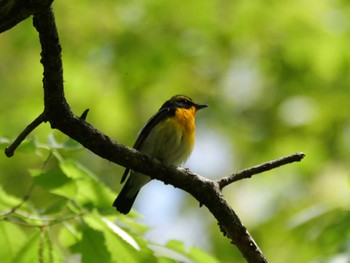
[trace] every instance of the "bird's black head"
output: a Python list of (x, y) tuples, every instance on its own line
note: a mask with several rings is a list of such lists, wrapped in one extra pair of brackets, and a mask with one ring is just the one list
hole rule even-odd
[(198, 104), (192, 101), (192, 99), (184, 95), (175, 95), (169, 100), (165, 102), (161, 108), (182, 108), (189, 109), (193, 107), (197, 110), (196, 111), (206, 107), (208, 105)]

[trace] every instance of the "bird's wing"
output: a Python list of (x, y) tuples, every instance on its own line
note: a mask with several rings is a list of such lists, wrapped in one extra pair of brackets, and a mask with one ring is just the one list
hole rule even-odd
[[(133, 147), (135, 149), (139, 150), (142, 145), (144, 141), (147, 137), (152, 129), (160, 122), (164, 120), (164, 119), (171, 114), (171, 109), (169, 108), (161, 108), (157, 113), (153, 115), (139, 133), (136, 141)], [(121, 182), (122, 183), (124, 182), (130, 170), (131, 169), (127, 168), (124, 173), (122, 177)]]

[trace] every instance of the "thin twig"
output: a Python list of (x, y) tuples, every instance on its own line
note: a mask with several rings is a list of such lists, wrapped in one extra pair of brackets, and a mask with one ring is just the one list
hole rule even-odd
[(42, 123), (45, 122), (45, 118), (43, 113), (42, 113), (23, 130), (15, 140), (12, 144), (5, 149), (5, 153), (7, 157), (12, 157), (14, 154), (14, 152), (21, 143), (23, 141), (24, 141), (27, 136), (37, 127)]
[[(25, 217), (21, 218), (24, 220), (19, 220), (17, 218), (10, 215), (5, 217), (2, 219), (0, 220), (4, 220), (18, 225), (22, 225), (28, 227), (36, 227), (40, 228), (50, 226), (56, 225), (61, 223), (79, 218), (80, 218), (86, 214), (84, 213), (80, 213), (82, 214), (71, 215), (73, 216), (67, 216), (66, 218), (56, 219), (48, 219), (42, 218), (32, 219), (28, 217), (26, 219)], [(33, 223), (30, 223), (26, 221), (22, 221), (25, 220), (25, 219), (30, 220), (40, 221), (42, 222), (37, 224)], [(19, 214), (13, 214), (19, 216), (21, 215)]]
[(33, 184), (32, 184), (29, 189), (27, 193), (22, 199), (20, 203), (13, 207), (7, 210), (3, 211), (0, 212), (0, 220), (2, 220), (2, 217), (7, 217), (9, 215), (14, 213), (29, 199), (31, 194), (33, 190), (35, 185)]
[(240, 171), (220, 179), (217, 182), (220, 188), (221, 189), (222, 189), (226, 186), (236, 181), (249, 178), (256, 174), (264, 172), (278, 167), (287, 164), (300, 161), (305, 157), (305, 153), (299, 152), (297, 153), (283, 157), (257, 165)]

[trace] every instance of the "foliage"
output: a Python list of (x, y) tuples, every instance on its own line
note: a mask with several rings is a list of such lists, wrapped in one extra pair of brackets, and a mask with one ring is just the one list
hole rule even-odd
[[(188, 251), (180, 242), (172, 241), (165, 245), (156, 245), (142, 238), (142, 234), (148, 229), (134, 220), (139, 217), (134, 211), (129, 217), (117, 216), (111, 205), (111, 201), (115, 196), (111, 190), (95, 175), (76, 161), (64, 159), (60, 153), (62, 151), (72, 151), (81, 146), (70, 147), (57, 143), (51, 135), (51, 145), (37, 145), (25, 154), (48, 154), (48, 158), (45, 162), (42, 169), (30, 171), (32, 182), (32, 186), (26, 196), (22, 199), (13, 196), (0, 189), (0, 211), (1, 247), (1, 262), (60, 262), (80, 258), (82, 262), (175, 262), (179, 259), (185, 262), (212, 262), (219, 262), (211, 256), (200, 250), (193, 248)], [(47, 170), (48, 163), (57, 163), (57, 169)], [(158, 255), (159, 249), (162, 249), (162, 254)], [(35, 191), (39, 192), (35, 198)]]
[[(349, 84), (349, 7), (347, 1), (255, 1), (197, 0), (184, 2), (147, 0), (115, 1), (108, 0), (99, 2), (81, 1), (75, 3), (55, 2), (54, 7), (63, 50), (65, 89), (68, 101), (77, 115), (90, 107), (87, 120), (110, 136), (127, 145), (132, 145), (138, 130), (170, 95), (185, 93), (199, 102), (209, 104), (209, 108), (199, 114), (196, 147), (192, 157), (186, 165), (203, 176), (220, 177), (255, 164), (298, 151), (306, 152), (304, 161), (235, 184), (223, 192), (271, 262), (333, 262), (337, 260), (349, 261), (349, 176), (350, 126), (348, 106), (350, 101)], [(36, 186), (27, 200), (17, 211), (31, 212), (27, 224), (48, 224), (43, 219), (63, 221), (46, 228), (31, 228), (1, 221), (1, 230), (8, 239), (7, 248), (1, 251), (8, 259), (17, 255), (27, 255), (60, 258), (59, 253), (67, 254), (89, 249), (88, 237), (106, 242), (97, 249), (111, 260), (116, 256), (110, 247), (112, 240), (119, 242), (122, 252), (134, 249), (110, 228), (102, 217), (115, 224), (115, 218), (130, 228), (122, 228), (140, 245), (144, 258), (153, 257), (154, 245), (151, 250), (144, 239), (147, 233), (160, 229), (156, 238), (165, 244), (164, 236), (182, 240), (185, 246), (200, 246), (223, 262), (243, 262), (241, 256), (221, 234), (214, 219), (192, 199), (161, 185), (155, 188), (151, 185), (145, 188), (136, 208), (153, 225), (145, 235), (144, 223), (135, 222), (137, 215), (122, 217), (108, 209), (114, 197), (105, 185), (117, 193), (122, 168), (106, 162), (83, 150), (57, 143), (67, 138), (56, 133), (57, 141), (49, 137), (47, 146), (41, 144), (51, 130), (44, 125), (34, 132), (36, 139), (27, 140), (11, 159), (0, 158), (0, 183), (5, 191), (0, 191), (1, 211), (5, 212), (21, 203), (34, 181)], [(36, 32), (28, 20), (1, 35), (0, 68), (0, 136), (12, 139), (42, 111), (41, 66), (39, 62), (40, 51)], [(181, 244), (171, 242), (166, 246), (176, 251)], [(46, 161), (49, 151), (58, 148), (59, 152)], [(72, 196), (79, 196), (75, 203), (68, 202)], [(16, 222), (23, 222), (23, 216), (16, 215)], [(2, 147), (8, 146), (8, 139), (2, 139)], [(165, 258), (157, 256), (159, 262), (168, 262)], [(175, 197), (166, 198), (171, 191)]]

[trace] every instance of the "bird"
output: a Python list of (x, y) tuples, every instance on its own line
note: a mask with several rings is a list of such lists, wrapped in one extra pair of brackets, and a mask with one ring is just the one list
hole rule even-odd
[[(149, 120), (139, 133), (133, 148), (152, 157), (157, 159), (162, 162), (171, 165), (179, 166), (187, 160), (193, 150), (195, 138), (195, 116), (198, 110), (208, 107), (207, 105), (195, 103), (191, 98), (184, 95), (175, 95), (165, 102), (160, 108)], [(127, 214), (129, 213), (140, 190), (144, 185), (151, 181), (151, 177), (127, 168), (126, 168), (121, 179), (121, 184), (128, 178), (119, 194), (113, 203), (113, 207), (122, 214)]]

